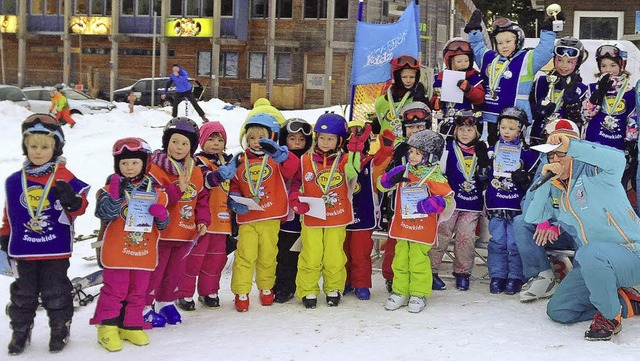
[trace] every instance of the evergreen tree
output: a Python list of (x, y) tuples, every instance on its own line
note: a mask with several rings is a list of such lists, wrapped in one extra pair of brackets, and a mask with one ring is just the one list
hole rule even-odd
[(490, 29), (494, 19), (501, 17), (507, 18), (519, 24), (524, 31), (527, 37), (538, 37), (536, 31), (536, 20), (542, 21), (545, 15), (544, 11), (537, 11), (532, 8), (531, 4), (531, 0), (510, 0), (506, 1), (484, 0), (475, 0), (474, 2), (478, 8), (482, 11), (486, 26)]

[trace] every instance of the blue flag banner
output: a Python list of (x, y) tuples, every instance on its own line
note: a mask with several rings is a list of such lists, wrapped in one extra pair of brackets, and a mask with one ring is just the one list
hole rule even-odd
[(407, 7), (397, 22), (390, 24), (374, 24), (357, 21), (351, 79), (351, 85), (371, 84), (385, 82), (391, 78), (391, 59), (401, 55), (409, 55), (417, 57), (420, 51), (419, 20), (419, 7), (412, 1)]

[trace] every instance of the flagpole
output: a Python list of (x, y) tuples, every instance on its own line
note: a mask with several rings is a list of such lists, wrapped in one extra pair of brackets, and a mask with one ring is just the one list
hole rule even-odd
[[(354, 101), (356, 89), (356, 85), (352, 85), (351, 88), (351, 98), (349, 116), (348, 121), (351, 121), (353, 116), (354, 106)], [(363, 4), (364, 0), (359, 0), (358, 15), (357, 20), (362, 22)], [(353, 60), (352, 62), (352, 67), (353, 65)]]

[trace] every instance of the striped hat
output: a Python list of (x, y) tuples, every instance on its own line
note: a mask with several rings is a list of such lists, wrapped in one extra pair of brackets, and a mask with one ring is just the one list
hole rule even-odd
[(548, 124), (545, 128), (546, 132), (550, 135), (555, 134), (565, 134), (571, 138), (578, 139), (580, 138), (580, 132), (578, 127), (572, 120), (564, 119), (560, 118)]

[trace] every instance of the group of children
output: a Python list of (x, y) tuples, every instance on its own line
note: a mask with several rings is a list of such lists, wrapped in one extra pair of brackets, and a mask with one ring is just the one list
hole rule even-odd
[[(525, 131), (533, 119), (531, 142), (544, 142), (545, 125), (564, 117), (583, 127), (584, 138), (622, 149), (637, 136), (634, 90), (625, 68), (626, 55), (619, 45), (602, 45), (595, 54), (602, 77), (588, 88), (582, 84), (578, 69), (587, 55), (578, 39), (564, 38), (557, 41), (548, 21), (543, 23), (540, 44), (533, 50), (523, 48), (524, 35), (519, 26), (503, 18), (495, 21), (490, 34), (495, 50), (486, 49), (482, 41), (481, 20), (476, 12), (465, 29), (470, 39), (454, 38), (446, 44), (443, 54), (446, 68), (464, 72), (467, 77), (456, 84), (465, 95), (462, 103), (441, 102), (442, 72), (435, 77), (433, 98), (428, 99), (419, 78), (419, 60), (405, 55), (392, 60), (394, 84), (376, 102), (376, 120), (370, 124), (331, 113), (322, 114), (313, 125), (300, 118), (285, 120), (277, 112), (253, 110), (241, 128), (242, 154), (226, 155), (226, 129), (216, 120), (199, 125), (187, 117), (172, 118), (163, 129), (162, 149), (153, 151), (143, 138), (123, 138), (113, 145), (114, 172), (98, 192), (95, 215), (101, 220), (100, 264), (104, 267), (104, 283), (91, 324), (97, 326), (98, 342), (109, 351), (121, 350), (123, 340), (140, 346), (150, 343), (144, 330), (182, 322), (178, 308), (187, 312), (196, 309), (195, 290), (203, 307), (219, 308), (220, 275), (227, 260), (226, 243), (237, 221), (237, 246), (232, 272), (231, 287), (237, 312), (248, 312), (254, 273), (261, 306), (298, 298), (306, 308), (316, 308), (321, 279), (327, 306), (337, 306), (342, 296), (352, 291), (361, 301), (370, 299), (372, 231), (381, 224), (381, 202), (387, 198), (388, 235), (382, 269), (390, 294), (384, 308), (394, 311), (407, 304), (409, 312), (420, 313), (432, 291), (447, 288), (438, 275), (444, 252), (455, 233), (453, 273), (457, 290), (469, 290), (477, 223), (484, 212), (489, 219), (489, 269), (491, 293), (518, 294), (525, 282), (521, 260), (513, 238), (513, 218), (521, 213), (520, 202), (534, 174), (538, 156), (525, 142)], [(29, 340), (39, 296), (50, 318), (52, 353), (62, 350), (67, 341), (72, 314), (71, 285), (67, 273), (73, 238), (73, 220), (86, 210), (88, 186), (66, 170), (61, 154), (65, 138), (59, 123), (49, 115), (35, 114), (23, 121), (23, 152), (28, 158), (23, 168), (9, 177), (0, 243), (17, 267), (18, 276), (11, 287), (11, 304), (8, 309), (13, 333), (8, 353), (21, 354)], [(534, 74), (553, 57), (555, 69), (533, 83)], [(371, 134), (378, 134), (378, 151), (371, 152)], [(486, 126), (488, 146), (480, 139)], [(482, 71), (473, 70), (474, 59)]]

